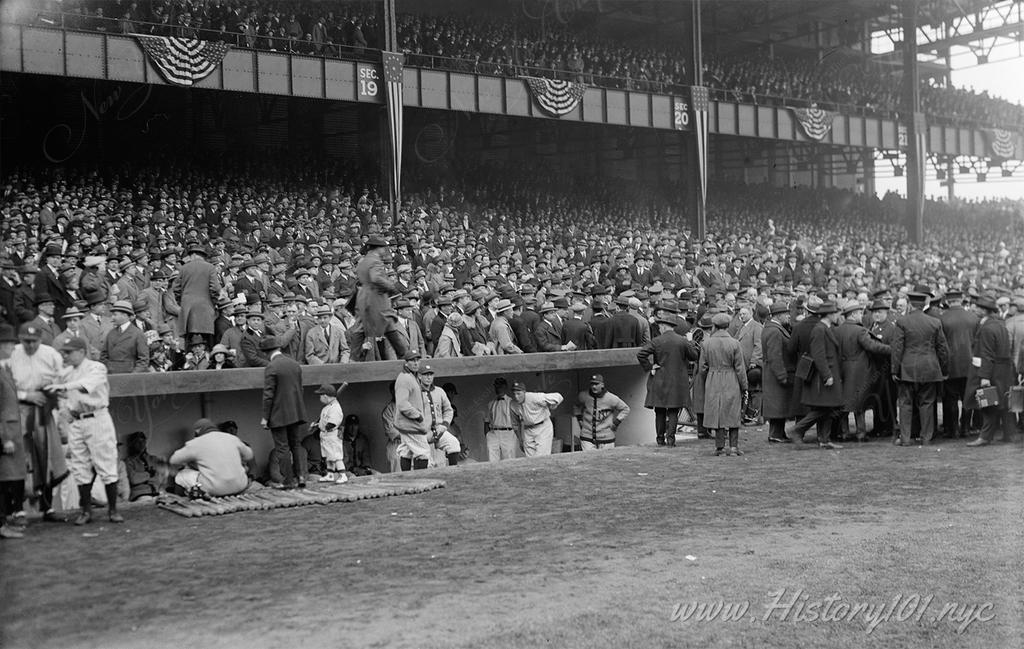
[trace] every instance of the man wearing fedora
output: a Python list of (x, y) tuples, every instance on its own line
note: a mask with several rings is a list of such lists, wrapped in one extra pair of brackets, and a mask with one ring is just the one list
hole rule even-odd
[(924, 291), (913, 291), (908, 293), (908, 313), (896, 319), (891, 351), (891, 368), (893, 379), (898, 385), (898, 405), (901, 436), (894, 443), (901, 446), (911, 446), (912, 421), (916, 413), (920, 423), (920, 440), (922, 445), (930, 445), (935, 431), (935, 407), (939, 384), (949, 375), (949, 348), (941, 323), (937, 318), (926, 315), (924, 311), (932, 294)]
[(493, 346), (497, 355), (512, 354), (520, 354), (524, 352), (517, 343), (512, 327), (508, 319), (512, 314), (514, 308), (510, 300), (502, 299), (495, 304), (495, 315), (489, 329), (489, 339)]
[(317, 324), (309, 328), (306, 334), (305, 353), (305, 360), (307, 364), (314, 365), (340, 363), (348, 360), (349, 352), (348, 345), (344, 331), (332, 322), (332, 311), (330, 306), (319, 306), (316, 311)]
[(92, 500), (91, 491), (94, 480), (98, 477), (104, 485), (108, 508), (108, 520), (113, 523), (123, 523), (124, 519), (117, 509), (118, 460), (116, 431), (108, 410), (109, 400), (108, 372), (104, 364), (87, 359), (87, 342), (80, 338), (73, 338), (64, 344), (60, 350), (65, 368), (58, 380), (44, 387), (45, 392), (58, 396), (60, 419), (67, 430), (70, 458), (69, 467), (79, 493), (80, 513), (74, 522), (76, 526), (91, 522)]
[(967, 433), (970, 427), (971, 412), (965, 406), (961, 411), (961, 403), (965, 396), (966, 380), (970, 370), (972, 354), (972, 340), (979, 323), (979, 318), (975, 313), (964, 308), (962, 289), (952, 287), (944, 296), (948, 306), (939, 317), (943, 332), (947, 340), (949, 351), (948, 375), (942, 386), (943, 436), (949, 438), (958, 438)]
[(16, 307), (17, 296), (21, 281), (18, 272), (18, 267), (9, 256), (0, 256), (0, 321), (6, 322), (15, 328), (20, 324), (17, 314)]
[(179, 324), (178, 331), (186, 335), (199, 334), (207, 337), (209, 347), (213, 344), (214, 323), (216, 316), (215, 304), (221, 296), (222, 285), (218, 268), (206, 260), (208, 252), (204, 246), (198, 243), (193, 243), (187, 248), (188, 260), (182, 267), (172, 289), (180, 305)]
[(281, 345), (276, 336), (265, 336), (259, 342), (259, 349), (270, 358), (264, 369), (263, 414), (261, 425), (271, 431), (281, 474), (285, 481), (285, 486), (297, 486), (302, 489), (306, 483), (308, 466), (306, 452), (301, 443), (301, 430), (305, 421), (305, 409), (302, 388), (302, 369), (299, 363), (281, 352)]
[(688, 362), (698, 360), (698, 351), (696, 346), (675, 330), (679, 323), (677, 316), (664, 312), (655, 322), (660, 332), (637, 353), (637, 360), (647, 376), (645, 407), (654, 410), (656, 441), (658, 446), (675, 446), (675, 435), (680, 410), (692, 406), (688, 368)]
[[(972, 358), (967, 377), (964, 398), (965, 407), (981, 411), (982, 427), (978, 438), (966, 445), (971, 447), (984, 446), (992, 442), (997, 431), (1001, 431), (1004, 443), (1013, 441), (1014, 424), (1008, 409), (1009, 388), (1014, 384), (1014, 370), (1011, 358), (1012, 349), (1005, 323), (999, 316), (999, 307), (991, 295), (981, 295), (974, 302), (974, 309), (980, 320), (972, 341)], [(977, 396), (977, 391), (992, 386), (996, 387), (996, 398), (994, 404), (983, 407)]]
[(264, 331), (264, 315), (260, 309), (254, 306), (245, 313), (245, 324), (241, 331), (241, 335), (239, 343), (239, 354), (235, 363), (240, 367), (265, 367), (269, 361), (269, 356), (261, 351), (260, 343), (269, 333)]
[(820, 302), (813, 311), (817, 321), (810, 333), (808, 348), (812, 363), (806, 378), (801, 381), (800, 399), (805, 412), (786, 436), (801, 440), (811, 425), (815, 425), (817, 433), (817, 443), (820, 448), (833, 449), (843, 448), (830, 440), (832, 425), (835, 414), (843, 405), (841, 362), (839, 344), (834, 331), (842, 316), (833, 302)]
[(355, 312), (357, 322), (351, 331), (351, 352), (355, 360), (365, 360), (369, 357), (374, 359), (380, 355), (368, 353), (380, 337), (386, 337), (394, 349), (397, 357), (404, 357), (409, 344), (397, 325), (397, 317), (387, 317), (388, 313), (394, 314), (389, 296), (397, 292), (394, 282), (388, 276), (387, 265), (390, 261), (390, 249), (388, 243), (376, 235), (371, 235), (366, 242), (366, 253), (359, 262), (356, 272), (359, 284), (355, 299)]
[(100, 350), (100, 360), (104, 363), (111, 374), (148, 372), (149, 367), (149, 347), (144, 333), (130, 321), (134, 316), (134, 310), (129, 302), (121, 300), (114, 303), (111, 308), (112, 326)]
[(92, 360), (99, 360), (100, 353), (98, 347), (84, 329), (82, 325), (87, 314), (79, 310), (76, 306), (73, 306), (65, 312), (64, 317), (65, 330), (55, 337), (52, 346), (56, 349), (60, 349), (63, 344), (72, 338), (81, 338), (85, 339), (88, 345), (88, 357)]
[(177, 326), (181, 309), (174, 298), (174, 294), (168, 290), (168, 276), (162, 269), (157, 269), (150, 275), (150, 286), (140, 291), (140, 299), (145, 300), (148, 308), (148, 320), (157, 328), (164, 324), (169, 325), (178, 335)]

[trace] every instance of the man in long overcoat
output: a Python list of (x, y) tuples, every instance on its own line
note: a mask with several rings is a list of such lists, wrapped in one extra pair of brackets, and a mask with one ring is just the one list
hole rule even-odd
[(965, 393), (966, 380), (970, 369), (972, 356), (972, 341), (979, 322), (978, 315), (963, 308), (963, 297), (961, 289), (950, 289), (945, 295), (948, 307), (939, 317), (949, 349), (948, 377), (943, 383), (942, 402), (943, 424), (943, 436), (957, 438), (964, 434), (969, 428), (970, 412), (966, 407), (960, 412), (960, 405)]
[(350, 331), (351, 339), (351, 354), (354, 360), (363, 360), (377, 356), (367, 353), (380, 337), (386, 337), (391, 344), (398, 358), (403, 358), (408, 348), (408, 342), (405, 336), (397, 326), (397, 319), (392, 308), (390, 296), (397, 292), (394, 282), (389, 278), (386, 263), (391, 254), (387, 242), (373, 234), (366, 242), (366, 253), (357, 265), (358, 290), (355, 296), (354, 313), (358, 321)]
[[(1012, 417), (1008, 411), (1008, 392), (1014, 381), (1014, 372), (1011, 357), (1011, 345), (1005, 323), (998, 315), (998, 308), (994, 299), (989, 296), (982, 296), (976, 299), (974, 307), (980, 321), (972, 342), (972, 361), (967, 378), (964, 399), (965, 407), (980, 410), (982, 418), (982, 427), (978, 439), (971, 442), (967, 446), (983, 446), (992, 442), (996, 431), (1002, 429), (1003, 441), (1012, 441), (1014, 427)], [(995, 385), (997, 394), (997, 404), (981, 408), (975, 394), (978, 389)]]
[(222, 289), (220, 274), (215, 266), (206, 260), (208, 252), (201, 244), (194, 244), (187, 249), (191, 259), (182, 266), (180, 273), (174, 284), (173, 291), (180, 305), (179, 326), (178, 331), (189, 338), (194, 334), (199, 334), (208, 340), (208, 348), (212, 348), (213, 344), (220, 341), (213, 341), (214, 325), (217, 314), (215, 307)]
[(805, 413), (790, 432), (789, 436), (801, 439), (812, 424), (816, 426), (819, 447), (833, 449), (842, 448), (830, 441), (831, 427), (835, 411), (843, 406), (842, 381), (838, 341), (833, 330), (840, 316), (835, 303), (825, 302), (816, 308), (815, 313), (820, 319), (811, 332), (809, 343), (810, 355), (813, 360), (813, 368), (806, 380), (802, 381), (801, 393), (801, 402), (805, 409)]
[[(699, 377), (704, 383), (704, 410), (703, 421), (706, 428), (716, 430), (716, 455), (741, 455), (738, 446), (738, 432), (741, 421), (742, 395), (748, 389), (747, 374), (740, 343), (729, 335), (727, 329), (732, 321), (727, 313), (718, 313), (711, 318), (716, 331), (702, 341)], [(728, 450), (726, 450), (726, 435), (728, 431)]]
[(687, 361), (698, 359), (697, 350), (693, 343), (677, 333), (674, 329), (679, 325), (677, 317), (667, 313), (656, 321), (660, 334), (643, 346), (636, 355), (641, 366), (648, 374), (645, 407), (655, 409), (655, 423), (656, 441), (659, 446), (675, 446), (675, 433), (680, 409), (691, 406), (690, 386)]
[(792, 442), (785, 434), (785, 426), (786, 420), (796, 416), (799, 409), (798, 404), (793, 402), (795, 367), (791, 334), (786, 327), (791, 317), (789, 303), (775, 302), (770, 309), (770, 319), (765, 323), (762, 332), (763, 373), (762, 371), (763, 395), (762, 405), (764, 418), (769, 422), (769, 442), (786, 443)]
[(882, 343), (873, 338), (862, 323), (864, 310), (864, 306), (855, 300), (843, 308), (844, 321), (835, 330), (840, 352), (843, 393), (843, 410), (840, 416), (841, 431), (844, 436), (848, 435), (848, 413), (853, 413), (855, 421), (855, 438), (859, 443), (867, 440), (865, 411), (868, 398), (877, 379), (872, 370), (878, 364), (873, 364), (870, 355), (888, 355), (892, 352), (890, 346)]

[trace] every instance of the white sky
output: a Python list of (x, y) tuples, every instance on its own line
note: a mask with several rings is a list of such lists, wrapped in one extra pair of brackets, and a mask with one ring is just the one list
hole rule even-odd
[[(956, 48), (952, 61), (954, 71), (952, 77), (953, 84), (958, 87), (974, 88), (978, 92), (986, 90), (991, 94), (1019, 104), (1024, 103), (1024, 41), (995, 48), (989, 55), (993, 63), (977, 65), (975, 55), (965, 48)], [(957, 197), (973, 199), (1006, 197), (1024, 200), (1024, 164), (1009, 178), (1002, 178), (999, 168), (988, 172), (987, 182), (979, 183), (974, 173), (957, 175), (954, 189)], [(876, 163), (876, 190), (880, 195), (891, 189), (905, 195), (906, 187), (906, 177), (893, 177), (891, 166)], [(947, 188), (939, 185), (934, 171), (929, 164), (926, 175), (925, 195), (946, 198)]]

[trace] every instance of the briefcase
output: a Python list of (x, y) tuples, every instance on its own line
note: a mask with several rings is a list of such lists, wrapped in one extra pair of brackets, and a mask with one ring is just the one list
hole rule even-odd
[(976, 399), (978, 403), (978, 408), (981, 409), (996, 406), (999, 404), (999, 398), (998, 389), (994, 386), (989, 386), (982, 388), (978, 388), (975, 392)]
[(1010, 412), (1017, 413), (1024, 412), (1024, 386), (1020, 385), (1010, 387), (1008, 398), (1008, 404)]
[(812, 357), (807, 354), (802, 354), (797, 363), (795, 370), (795, 376), (802, 381), (807, 382), (812, 375), (814, 370), (814, 362)]

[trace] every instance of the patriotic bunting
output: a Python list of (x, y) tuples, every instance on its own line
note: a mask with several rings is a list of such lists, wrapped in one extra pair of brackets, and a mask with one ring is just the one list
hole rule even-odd
[(400, 199), (402, 147), (403, 137), (403, 71), (404, 55), (400, 53), (388, 52), (382, 52), (382, 63), (385, 88), (387, 112), (392, 151), (392, 207), (397, 210)]
[(836, 113), (819, 109), (815, 103), (809, 108), (791, 108), (806, 135), (811, 139), (820, 141), (830, 132)]
[(991, 150), (993, 155), (998, 158), (1018, 160), (1024, 158), (1024, 153), (1022, 150), (1021, 135), (1013, 132), (1001, 129), (991, 129), (987, 131), (989, 137)]
[(523, 77), (527, 84), (535, 101), (544, 111), (553, 116), (560, 117), (574, 110), (582, 99), (587, 87), (582, 83), (534, 77)]
[(135, 35), (142, 48), (166, 80), (171, 84), (188, 87), (193, 85), (213, 72), (222, 61), (229, 48), (227, 43), (170, 37)]
[(693, 129), (696, 140), (698, 171), (702, 204), (706, 204), (707, 194), (707, 174), (709, 130), (709, 92), (707, 87), (695, 86), (691, 89), (691, 101), (693, 113)]

